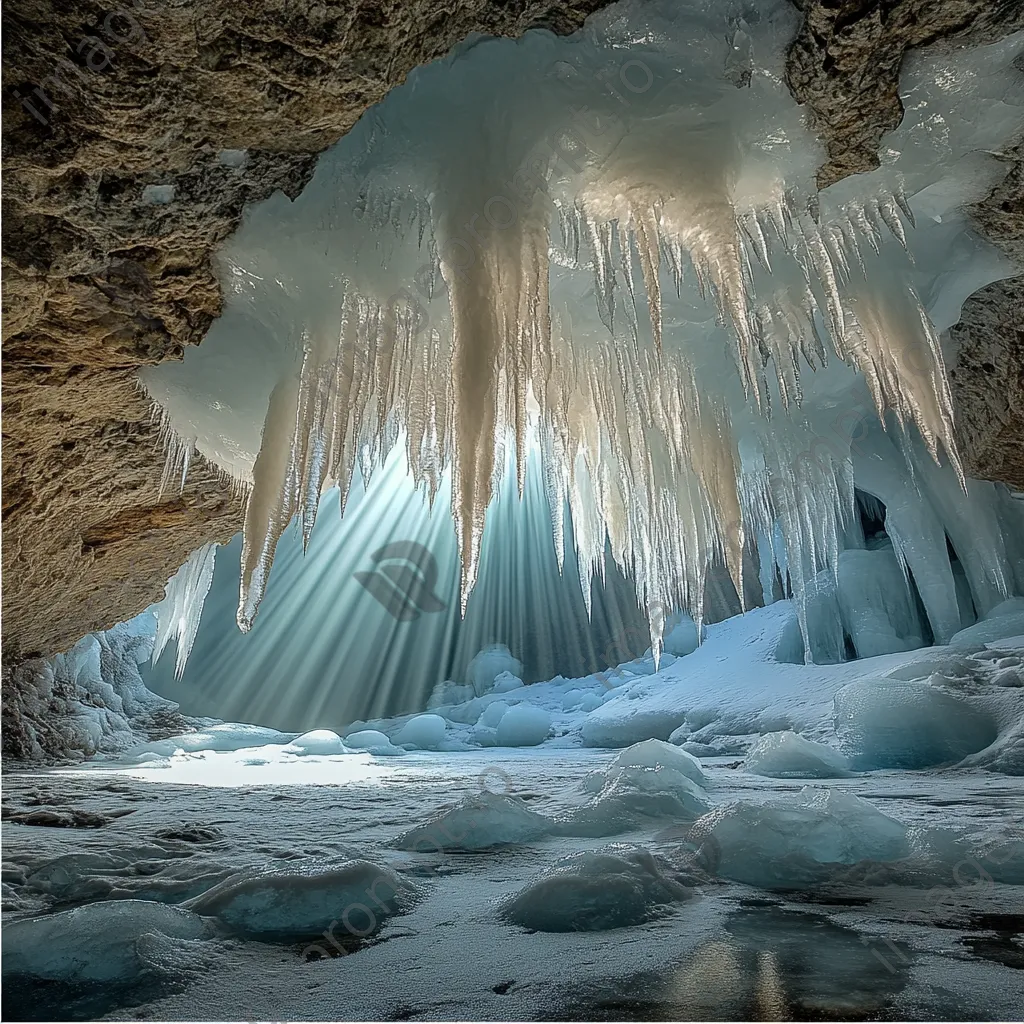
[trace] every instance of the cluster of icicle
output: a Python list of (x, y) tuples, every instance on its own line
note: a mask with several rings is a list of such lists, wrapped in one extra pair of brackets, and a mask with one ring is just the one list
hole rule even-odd
[(181, 678), (196, 637), (205, 600), (212, 584), (217, 544), (209, 543), (197, 549), (166, 585), (164, 599), (155, 608), (157, 627), (151, 661), (155, 665), (171, 638), (176, 639), (175, 678)]
[[(709, 95), (706, 84), (679, 86), (660, 107), (653, 91), (625, 129), (608, 131), (614, 100), (593, 121), (606, 149), (583, 153), (533, 146), (521, 126), (546, 93), (519, 102), (519, 113), (502, 114), (507, 88), (467, 90), (468, 73), (451, 81), (452, 97), (481, 104), (480, 119), (465, 129), (454, 111), (435, 121), (426, 154), (447, 149), (450, 165), (402, 153), (358, 194), (324, 192), (330, 205), (292, 238), (272, 236), (258, 258), (237, 248), (227, 259), (227, 284), (260, 321), (288, 334), (301, 353), (301, 370), (281, 374), (270, 396), (246, 510), (238, 625), (249, 630), (265, 588), (278, 538), (296, 516), (308, 541), (324, 485), (338, 482), (344, 494), (357, 468), (366, 475), (403, 438), (411, 471), (433, 500), (442, 472), (452, 473), (452, 512), (459, 541), (463, 608), (476, 579), (482, 534), (507, 443), (514, 444), (521, 491), (530, 445), (538, 446), (553, 523), (553, 541), (561, 559), (564, 506), (571, 511), (583, 595), (603, 568), (606, 550), (635, 582), (641, 607), (650, 610), (652, 648), (660, 652), (663, 609), (686, 608), (700, 622), (707, 569), (717, 560), (727, 566), (742, 600), (744, 564), (772, 537), (798, 600), (814, 575), (835, 566), (846, 521), (855, 510), (850, 449), (818, 444), (832, 394), (809, 416), (807, 372), (845, 365), (865, 382), (875, 415), (907, 446), (919, 435), (936, 463), (945, 460), (963, 484), (954, 438), (951, 399), (936, 331), (912, 282), (915, 267), (906, 250), (915, 219), (899, 173), (872, 182), (862, 197), (819, 197), (814, 188), (815, 142), (799, 136), (800, 116), (780, 80), (784, 39), (773, 39), (763, 68), (754, 64), (751, 26), (734, 18), (723, 57), (720, 35), (673, 20), (682, 53), (714, 84), (708, 110), (680, 111), (680, 97)], [(693, 0), (694, 24), (718, 25), (716, 7)], [(425, 266), (416, 288), (388, 260)], [(368, 147), (400, 135), (397, 129), (362, 135)], [(656, 6), (632, 5), (632, 18), (652, 18)], [(366, 268), (376, 258), (385, 271), (378, 285)], [(474, 54), (444, 72), (454, 77)], [(472, 160), (457, 147), (472, 140)], [(757, 31), (771, 36), (768, 14)]]

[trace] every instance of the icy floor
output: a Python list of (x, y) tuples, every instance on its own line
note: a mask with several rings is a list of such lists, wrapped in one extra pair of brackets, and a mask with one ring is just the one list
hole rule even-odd
[[(1024, 902), (1021, 888), (988, 881), (962, 864), (937, 887), (849, 883), (788, 892), (770, 892), (697, 872), (694, 895), (652, 922), (613, 930), (563, 933), (530, 932), (501, 918), (500, 904), (568, 854), (629, 842), (679, 863), (686, 827), (665, 818), (613, 839), (552, 836), (493, 850), (406, 852), (387, 844), (443, 807), (485, 790), (511, 792), (538, 813), (555, 816), (583, 801), (583, 777), (610, 764), (615, 751), (544, 748), (408, 754), (399, 759), (353, 754), (267, 765), (245, 764), (247, 752), (211, 752), (161, 768), (89, 767), (8, 774), (4, 788), (4, 924), (98, 900), (128, 898), (181, 904), (241, 868), (363, 857), (393, 869), (420, 889), (419, 901), (366, 942), (347, 941), (337, 957), (310, 959), (310, 941), (258, 941), (219, 934), (201, 939), (142, 936), (150, 969), (124, 982), (4, 981), (3, 1019), (846, 1019), (1015, 1019), (1024, 1005)], [(1024, 779), (968, 769), (917, 772), (884, 771), (819, 784), (858, 794), (908, 826), (949, 828), (977, 837), (1019, 836)], [(710, 803), (717, 807), (738, 799), (796, 799), (805, 781), (756, 778), (728, 757), (704, 761)], [(76, 940), (70, 933), (55, 936), (39, 955)], [(108, 938), (87, 929), (79, 941), (93, 945)]]

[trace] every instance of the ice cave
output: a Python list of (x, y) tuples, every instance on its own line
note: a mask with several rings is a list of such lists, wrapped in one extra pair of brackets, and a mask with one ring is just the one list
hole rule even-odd
[(1024, 5), (1018, 0), (521, 0), (308, 3), (134, 0), (120, 10), (12, 0), (4, 10), (3, 687), (3, 1018), (9, 1020), (1024, 1020)]

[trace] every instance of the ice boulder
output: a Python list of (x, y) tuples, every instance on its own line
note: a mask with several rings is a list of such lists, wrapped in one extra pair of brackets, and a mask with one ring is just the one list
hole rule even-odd
[(466, 798), (424, 824), (407, 831), (392, 842), (398, 849), (440, 853), (452, 850), (477, 850), (529, 842), (550, 833), (553, 827), (552, 820), (529, 809), (522, 800), (512, 796), (489, 792), (484, 792)]
[(643, 924), (670, 911), (673, 906), (692, 895), (692, 890), (675, 876), (666, 862), (644, 849), (622, 845), (610, 847), (602, 851), (577, 853), (560, 859), (550, 871), (504, 903), (500, 912), (505, 919), (527, 929), (548, 932), (596, 931)]
[(677, 747), (658, 739), (649, 739), (635, 744), (621, 751), (611, 762), (611, 768), (648, 768), (655, 769), (661, 767), (674, 769), (689, 778), (701, 788), (707, 787), (707, 779), (697, 758)]
[(346, 745), (353, 750), (363, 751), (376, 756), (389, 756), (400, 755), (404, 753), (403, 749), (392, 744), (387, 735), (377, 730), (371, 729), (365, 729), (347, 734), (344, 741)]
[(111, 900), (87, 905), (37, 918), (17, 921), (3, 928), (3, 974), (26, 976), (49, 981), (114, 983), (132, 980), (155, 966), (146, 956), (145, 938), (155, 933), (175, 939), (194, 940), (206, 937), (209, 930), (200, 917), (186, 909), (161, 903), (138, 900)]
[(363, 938), (378, 931), (388, 917), (406, 911), (418, 895), (418, 886), (387, 867), (358, 859), (332, 865), (316, 862), (234, 875), (186, 904), (193, 913), (215, 918), (238, 935), (263, 940), (288, 941), (318, 936), (338, 923), (352, 935)]
[(998, 730), (991, 715), (929, 683), (887, 679), (864, 679), (847, 685), (837, 692), (834, 701), (834, 723), (841, 747), (856, 770), (888, 768), (918, 769), (956, 762), (989, 746), (996, 738)]
[(478, 718), (477, 725), (491, 729), (495, 729), (503, 716), (509, 709), (510, 705), (503, 701), (493, 701), (486, 706)]
[(492, 644), (485, 647), (472, 658), (467, 668), (467, 681), (478, 697), (493, 689), (497, 675), (506, 672), (520, 678), (522, 671), (522, 663), (514, 657), (504, 644)]
[(435, 714), (423, 714), (411, 718), (394, 737), (394, 742), (401, 746), (409, 746), (425, 750), (436, 750), (445, 740), (447, 724), (444, 718)]
[(537, 706), (524, 703), (520, 703), (513, 706), (503, 714), (496, 728), (496, 741), (498, 746), (514, 747), (537, 746), (547, 738), (551, 729), (551, 716), (546, 710)]
[[(558, 821), (561, 834), (586, 837), (611, 836), (649, 825), (652, 819), (671, 819), (678, 822), (691, 822), (707, 813), (709, 805), (705, 791), (689, 777), (672, 767), (612, 767), (604, 775), (600, 790), (588, 803), (575, 809)], [(591, 791), (598, 778), (589, 775), (584, 781), (584, 789)]]
[(330, 730), (323, 729), (307, 732), (297, 737), (286, 747), (284, 752), (301, 756), (306, 755), (321, 755), (342, 754), (347, 752), (347, 747), (339, 735)]
[(621, 748), (652, 738), (666, 740), (685, 719), (685, 712), (646, 709), (643, 700), (632, 698), (630, 693), (619, 693), (585, 718), (582, 727), (582, 738), (585, 746), (592, 747)]
[(809, 740), (792, 731), (783, 731), (765, 734), (750, 748), (743, 765), (752, 774), (775, 778), (837, 778), (848, 777), (852, 774), (847, 759), (830, 747)]
[(744, 801), (717, 808), (695, 823), (689, 837), (698, 847), (705, 866), (723, 876), (763, 888), (796, 888), (823, 882), (839, 870), (863, 861), (895, 861), (911, 853), (905, 826), (862, 799), (837, 789), (805, 787), (796, 799), (779, 799), (758, 803)]

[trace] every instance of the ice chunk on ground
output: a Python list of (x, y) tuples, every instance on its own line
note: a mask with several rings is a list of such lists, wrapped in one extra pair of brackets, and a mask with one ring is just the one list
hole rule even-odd
[(157, 933), (177, 939), (199, 939), (207, 936), (207, 927), (199, 916), (183, 908), (139, 900), (112, 900), (87, 905), (37, 918), (15, 922), (3, 928), (3, 975), (25, 975), (52, 981), (90, 982), (114, 982), (133, 979), (151, 966), (140, 949), (140, 940), (148, 934)]
[(445, 719), (437, 714), (423, 714), (411, 718), (394, 737), (394, 743), (400, 746), (407, 745), (426, 750), (435, 750), (444, 742), (447, 726)]
[(348, 752), (348, 749), (340, 736), (332, 731), (324, 729), (310, 731), (299, 736), (285, 748), (285, 752), (298, 755), (321, 755), (342, 754)]
[(693, 890), (679, 880), (665, 861), (642, 848), (614, 845), (602, 851), (577, 853), (560, 859), (550, 871), (504, 903), (500, 912), (506, 919), (525, 928), (548, 932), (594, 931), (637, 925), (668, 913), (673, 905), (689, 898)]
[(752, 774), (776, 778), (840, 778), (852, 775), (846, 758), (829, 746), (811, 741), (791, 731), (768, 733), (761, 737), (748, 752), (744, 766)]
[(389, 756), (400, 755), (406, 752), (401, 748), (393, 745), (385, 733), (372, 729), (365, 729), (346, 734), (344, 742), (347, 747), (379, 756)]
[(547, 739), (551, 729), (551, 716), (544, 708), (522, 703), (513, 706), (503, 714), (496, 728), (496, 741), (498, 746), (516, 747), (535, 746)]
[(657, 739), (649, 739), (633, 745), (620, 752), (611, 763), (610, 769), (626, 767), (655, 769), (661, 767), (675, 769), (704, 789), (707, 785), (707, 779), (697, 758), (675, 746)]
[(494, 688), (495, 679), (500, 674), (506, 672), (520, 678), (522, 671), (522, 663), (512, 655), (508, 648), (502, 644), (492, 644), (485, 647), (471, 659), (467, 668), (467, 680), (478, 697)]
[[(605, 773), (600, 791), (586, 804), (570, 812), (560, 820), (559, 830), (566, 835), (594, 837), (615, 835), (650, 824), (651, 819), (668, 818), (683, 822), (694, 821), (708, 811), (709, 803), (703, 789), (690, 778), (673, 768), (660, 766), (655, 768), (614, 767)], [(590, 789), (593, 783), (589, 777), (584, 783), (584, 789)]]
[(892, 861), (907, 856), (910, 850), (905, 826), (862, 799), (837, 789), (805, 787), (796, 799), (767, 801), (763, 803), (739, 802), (713, 810), (694, 824), (689, 837), (699, 846), (701, 858), (708, 868), (727, 878), (765, 888), (796, 888), (824, 881), (840, 867), (864, 861)]
[(353, 936), (364, 937), (376, 933), (388, 917), (407, 911), (418, 894), (418, 887), (389, 868), (366, 860), (356, 859), (333, 866), (319, 862), (233, 876), (189, 902), (188, 907), (196, 914), (216, 918), (232, 931), (248, 937), (269, 940), (288, 940), (315, 937), (339, 924)]
[(954, 763), (989, 746), (997, 738), (997, 727), (991, 715), (929, 683), (884, 679), (863, 679), (843, 687), (835, 696), (834, 724), (843, 752), (847, 754), (853, 768), (860, 770), (883, 768), (919, 769), (947, 763)]
[(518, 798), (503, 794), (486, 792), (466, 798), (429, 821), (402, 834), (392, 842), (396, 848), (428, 853), (455, 850), (479, 850), (498, 846), (525, 843), (549, 834), (554, 826), (553, 821), (545, 816), (532, 811)]

